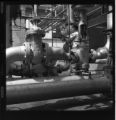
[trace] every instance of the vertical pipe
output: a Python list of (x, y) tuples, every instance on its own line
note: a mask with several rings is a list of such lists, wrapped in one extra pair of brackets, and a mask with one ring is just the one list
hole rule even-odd
[[(109, 13), (107, 16), (107, 30), (112, 29), (113, 23), (112, 18), (112, 16), (113, 18), (112, 13)], [(108, 11), (111, 11), (112, 10), (112, 6), (110, 4), (108, 7)]]
[[(53, 46), (53, 24), (52, 26), (52, 48)], [(53, 17), (53, 5), (51, 6), (52, 8), (52, 19)], [(53, 21), (52, 20), (52, 22), (53, 22)]]
[(37, 17), (37, 6), (38, 5), (34, 4), (34, 17)]
[[(69, 33), (68, 32), (69, 36), (69, 42), (70, 40), (70, 17), (71, 5), (67, 5), (67, 10), (68, 14), (67, 12), (68, 20), (69, 29), (68, 27), (69, 31), (68, 29)], [(71, 58), (71, 49), (69, 45), (69, 55)], [(70, 65), (69, 66), (71, 72), (71, 64), (69, 62)]]
[(70, 18), (70, 22), (73, 23), (74, 22), (73, 19), (73, 14), (72, 5), (69, 5)]
[[(106, 45), (108, 44), (109, 46), (108, 47), (109, 47), (108, 60), (109, 62), (108, 63), (112, 66), (113, 65), (113, 61), (112, 61), (113, 59), (112, 59), (112, 31), (109, 31), (113, 29), (113, 15), (112, 15), (113, 13), (112, 12), (111, 13), (107, 14), (107, 30), (108, 30), (108, 33), (107, 33), (107, 44)], [(111, 5), (108, 6), (108, 11), (112, 11), (112, 6)], [(109, 44), (108, 43), (109, 43)], [(107, 47), (107, 46), (106, 46)]]
[(69, 41), (70, 39), (70, 5), (68, 5), (67, 7), (68, 11), (67, 9), (68, 14), (67, 12), (68, 19), (68, 23), (69, 29), (68, 27), (69, 31), (68, 29), (69, 33), (68, 32), (69, 36)]
[[(113, 17), (112, 13), (109, 13), (107, 16), (107, 30), (112, 30), (113, 28)], [(110, 43), (112, 43), (111, 38), (112, 33), (110, 31), (107, 35), (107, 43), (109, 43), (108, 46), (109, 44), (108, 48), (109, 46), (109, 52), (110, 52), (112, 48), (112, 44)], [(108, 11), (111, 11), (112, 10), (112, 6), (110, 4), (108, 7)], [(107, 44), (106, 43), (106, 45), (107, 45)]]
[(82, 68), (87, 70), (89, 66), (89, 44), (88, 46), (89, 43), (87, 37), (87, 22), (86, 9), (85, 10), (83, 5), (81, 9), (81, 7), (78, 8), (79, 14), (79, 18), (80, 18), (78, 26), (78, 31), (82, 41), (80, 44), (81, 48), (80, 46), (80, 53), (79, 57), (81, 62), (82, 62)]

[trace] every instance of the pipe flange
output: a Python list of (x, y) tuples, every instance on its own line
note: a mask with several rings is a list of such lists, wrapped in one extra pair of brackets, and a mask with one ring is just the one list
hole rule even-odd
[(34, 30), (34, 29), (27, 30), (26, 34), (26, 38), (30, 35), (34, 35), (35, 34), (40, 36), (38, 37), (44, 37), (45, 35), (45, 31), (38, 27), (38, 28)]

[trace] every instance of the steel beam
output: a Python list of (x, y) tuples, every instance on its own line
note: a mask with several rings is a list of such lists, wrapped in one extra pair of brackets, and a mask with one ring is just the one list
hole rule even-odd
[(87, 13), (87, 16), (89, 16), (93, 14), (99, 10), (103, 8), (102, 7), (103, 6), (98, 7), (94, 9)]
[[(51, 17), (52, 13), (51, 11), (48, 15), (45, 16), (47, 17)], [(40, 25), (45, 22), (44, 18), (38, 25)], [(56, 10), (58, 6), (57, 5), (54, 9), (54, 12)]]
[[(60, 15), (64, 13), (66, 10), (65, 8), (64, 10), (57, 14), (57, 16), (55, 18)], [(42, 29), (47, 29), (48, 27), (53, 25), (55, 23), (53, 22), (52, 22), (46, 27)]]
[[(29, 84), (11, 85), (7, 85), (6, 89), (7, 93), (6, 91), (7, 100), (7, 104), (14, 104), (28, 102), (34, 101), (38, 101), (52, 99), (62, 98), (67, 97), (71, 97), (81, 95), (91, 94), (95, 93), (108, 92), (111, 90), (111, 79), (109, 79), (105, 77), (90, 79), (85, 79), (78, 76), (70, 76), (66, 77), (56, 77), (54, 78), (54, 82), (38, 83)], [(44, 77), (43, 79), (45, 79)]]
[(99, 16), (93, 19), (88, 21), (88, 28), (91, 28), (96, 26), (107, 22), (107, 15), (102, 15), (100, 16)]
[(53, 20), (60, 20), (61, 21), (65, 19), (59, 18), (50, 18), (44, 17), (40, 17), (40, 19)]

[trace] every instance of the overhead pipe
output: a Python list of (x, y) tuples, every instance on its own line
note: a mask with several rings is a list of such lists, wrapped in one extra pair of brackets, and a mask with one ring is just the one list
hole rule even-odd
[[(105, 77), (89, 79), (85, 79), (78, 76), (69, 76), (67, 77), (57, 77), (53, 78), (54, 80), (54, 82), (39, 83), (27, 84), (11, 85), (7, 85), (6, 89), (7, 103), (8, 104), (14, 104), (28, 102), (35, 101), (39, 101), (51, 99), (55, 99), (59, 98), (70, 97), (82, 95), (85, 95), (97, 93), (106, 93), (110, 92), (112, 86), (111, 85), (111, 79), (109, 79)], [(43, 80), (46, 78), (42, 78)]]
[[(58, 15), (56, 15), (54, 18), (43, 17), (42, 19), (44, 18), (44, 19), (46, 19), (46, 20), (51, 20), (54, 19), (54, 20), (61, 20), (61, 19), (57, 18), (57, 16), (59, 16), (62, 12), (59, 13)], [(51, 21), (46, 21), (46, 23), (44, 23), (44, 26), (48, 25), (49, 26), (52, 25), (54, 22), (51, 22)], [(40, 26), (41, 24), (38, 24)], [(45, 30), (45, 28), (42, 29)], [(49, 25), (48, 24), (49, 24)]]
[(56, 21), (57, 20), (65, 20), (61, 18), (52, 18), (40, 17), (40, 19), (52, 20)]
[(97, 8), (93, 10), (88, 13), (87, 12), (87, 16), (89, 16), (93, 14), (103, 8), (102, 7), (102, 6), (98, 7)]
[[(49, 18), (52, 13), (51, 11), (49, 14), (45, 16), (47, 18), (48, 16)], [(42, 20), (38, 25), (40, 25), (44, 22), (46, 21)], [(57, 6), (53, 9), (56, 10), (58, 6)]]
[[(60, 12), (60, 13), (55, 16), (55, 18), (66, 11), (66, 9), (64, 9), (64, 10)], [(50, 25), (54, 24), (54, 22), (51, 22), (48, 26), (44, 28), (44, 30), (48, 28)]]
[(52, 28), (53, 28), (54, 29), (60, 26), (61, 24), (62, 26), (62, 22), (57, 22), (56, 24), (52, 26), (52, 27), (51, 29), (51, 27), (45, 29), (45, 32), (47, 32), (53, 29)]
[[(67, 9), (64, 10), (60, 12), (59, 14), (56, 15), (56, 16), (53, 18), (54, 20), (56, 19), (56, 20), (58, 20), (58, 22), (60, 22), (65, 19), (60, 19), (56, 17), (65, 12), (64, 11)], [(44, 24), (47, 24), (47, 27), (44, 27), (43, 30), (46, 30), (49, 27), (53, 25), (55, 21), (52, 22), (51, 21), (48, 21), (47, 23)], [(52, 18), (47, 18), (52, 20)], [(49, 23), (49, 24), (48, 24)]]
[[(53, 11), (57, 10), (56, 11), (58, 10), (56, 9), (61, 10), (62, 8), (62, 6), (56, 6), (54, 10)], [(48, 18), (52, 16), (52, 13), (50, 13), (45, 17), (49, 17)], [(42, 22), (37, 25), (40, 25), (46, 21), (44, 19)], [(58, 15), (55, 17), (56, 18)]]

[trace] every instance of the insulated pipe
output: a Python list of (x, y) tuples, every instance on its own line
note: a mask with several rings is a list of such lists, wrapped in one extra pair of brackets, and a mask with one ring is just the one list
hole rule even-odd
[[(34, 101), (38, 101), (52, 99), (67, 97), (71, 97), (75, 96), (91, 94), (98, 93), (107, 92), (105, 93), (110, 92), (111, 86), (111, 79), (105, 78), (107, 77), (96, 78), (89, 80), (91, 79), (86, 80), (78, 76), (71, 76), (67, 77), (56, 77), (54, 78), (54, 82), (38, 83), (28, 84), (12, 85), (8, 85), (6, 88), (7, 104), (14, 104), (28, 102)], [(43, 79), (44, 81), (44, 78)]]
[[(58, 11), (56, 10), (61, 11), (62, 10), (62, 6), (58, 5), (60, 6), (57, 6), (54, 8), (54, 12), (55, 10)], [(52, 13), (50, 13), (46, 16), (44, 17), (48, 17), (48, 18), (52, 16)], [(37, 24), (40, 26), (43, 22), (45, 24), (46, 21), (44, 20), (42, 20), (41, 23)], [(55, 16), (56, 18), (59, 14), (56, 16)]]

